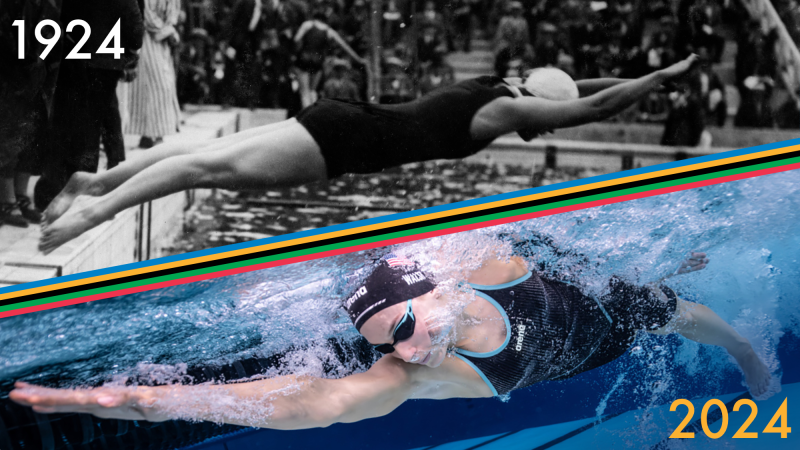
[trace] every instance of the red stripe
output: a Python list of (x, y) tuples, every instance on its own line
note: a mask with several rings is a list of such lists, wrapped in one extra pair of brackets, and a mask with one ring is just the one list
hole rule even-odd
[(0, 313), (0, 318), (41, 311), (98, 300), (200, 281), (317, 259), (408, 242), (477, 229), (584, 209), (686, 190), (765, 175), (800, 169), (800, 162), (789, 165), (766, 169), (709, 180), (701, 181), (639, 193), (631, 194), (543, 211), (499, 219), (392, 239), (349, 247), (276, 261), (157, 283), (116, 291), (13, 310)]

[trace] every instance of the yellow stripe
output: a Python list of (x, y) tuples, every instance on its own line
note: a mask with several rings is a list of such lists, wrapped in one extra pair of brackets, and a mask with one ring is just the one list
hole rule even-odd
[(35, 294), (125, 277), (149, 273), (243, 255), (346, 236), (403, 225), (416, 223), (509, 205), (517, 204), (600, 188), (676, 174), (738, 162), (753, 160), (800, 150), (800, 144), (788, 147), (743, 155), (637, 175), (620, 178), (519, 197), (402, 219), (393, 221), (347, 229), (328, 233), (226, 252), (119, 272), (19, 291), (0, 295), (0, 301), (27, 295)]

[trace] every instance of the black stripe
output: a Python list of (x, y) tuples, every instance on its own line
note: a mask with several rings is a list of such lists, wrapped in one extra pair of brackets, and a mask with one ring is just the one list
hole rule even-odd
[(545, 450), (566, 440), (609, 420), (622, 414), (623, 413), (617, 413), (602, 417), (602, 418), (597, 421), (587, 424), (566, 434), (534, 448), (533, 450)]
[[(702, 417), (687, 425), (684, 429), (685, 432), (694, 432), (702, 435), (704, 431), (702, 428)], [(707, 415), (707, 423), (710, 424), (714, 423), (720, 420), (722, 416), (721, 408), (716, 408)], [(752, 399), (751, 395), (747, 391), (725, 404), (726, 410), (731, 411), (736, 402), (742, 399)], [(669, 448), (670, 444), (673, 440), (669, 436), (653, 446), (649, 450), (665, 450)], [(682, 439), (679, 438), (675, 440), (681, 441)]]
[(494, 214), (508, 212), (601, 194), (608, 193), (696, 176), (703, 175), (800, 156), (800, 150), (791, 152), (690, 171), (682, 173), (666, 175), (650, 179), (634, 181), (612, 186), (600, 187), (580, 192), (559, 195), (552, 197), (458, 214), (411, 224), (398, 225), (383, 229), (367, 231), (347, 236), (334, 237), (315, 242), (299, 244), (242, 255), (232, 256), (213, 261), (202, 262), (174, 268), (164, 269), (151, 273), (128, 276), (96, 282), (89, 284), (58, 289), (51, 291), (26, 295), (0, 302), (2, 306), (100, 288), (201, 269), (250, 260), (318, 247), (399, 232)]
[(510, 432), (500, 436), (491, 439), (484, 442), (468, 448), (463, 450), (473, 450), (484, 446), (517, 433), (522, 430), (518, 430), (516, 431)]
[[(531, 450), (545, 450), (589, 429), (593, 428), (593, 427), (609, 420), (622, 414), (623, 413), (618, 413), (602, 417), (600, 420), (588, 424), (581, 427), (541, 445)], [(510, 436), (525, 430), (517, 430), (496, 437), (471, 447), (464, 449), (465, 450), (474, 450)], [(422, 450), (430, 450), (438, 447), (443, 444), (439, 444), (429, 447)]]

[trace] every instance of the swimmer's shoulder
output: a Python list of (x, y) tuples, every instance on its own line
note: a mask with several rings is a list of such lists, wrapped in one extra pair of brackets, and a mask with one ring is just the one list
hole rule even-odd
[(471, 274), (467, 281), (471, 283), (483, 285), (496, 285), (508, 283), (518, 279), (527, 274), (528, 270), (523, 260), (518, 257), (513, 257), (506, 261), (495, 259), (490, 259), (484, 262), (482, 266)]
[(398, 361), (403, 367), (414, 386), (413, 394), (410, 398), (419, 399), (475, 398), (492, 397), (491, 389), (475, 370), (462, 360), (452, 355), (448, 355), (439, 367), (434, 368)]

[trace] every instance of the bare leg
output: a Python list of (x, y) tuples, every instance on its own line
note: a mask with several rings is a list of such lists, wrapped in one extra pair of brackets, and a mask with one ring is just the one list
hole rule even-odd
[(752, 394), (757, 397), (765, 393), (770, 385), (771, 375), (768, 368), (755, 353), (749, 341), (737, 333), (732, 327), (706, 306), (678, 299), (678, 304), (676, 314), (672, 321), (663, 328), (653, 331), (654, 334), (667, 334), (671, 332), (677, 332), (689, 339), (704, 344), (722, 346), (733, 356), (744, 373), (746, 381)]
[(288, 120), (251, 129), (202, 143), (183, 142), (179, 143), (164, 143), (144, 152), (140, 152), (136, 157), (129, 159), (110, 170), (96, 174), (85, 172), (77, 172), (73, 174), (65, 187), (47, 208), (44, 214), (45, 224), (47, 225), (55, 221), (69, 209), (76, 197), (81, 195), (98, 196), (107, 194), (136, 174), (148, 167), (165, 159), (175, 156), (219, 150), (250, 138), (277, 130), (298, 123), (294, 120)]
[(223, 148), (168, 157), (145, 168), (104, 196), (96, 203), (80, 211), (65, 214), (45, 229), (39, 244), (39, 249), (47, 253), (84, 232), (111, 218), (117, 213), (129, 207), (159, 198), (172, 193), (191, 188), (214, 187), (229, 189), (261, 189), (275, 186), (298, 185), (326, 178), (326, 166), (318, 145), (302, 125), (293, 120), (288, 126), (281, 127), (267, 133), (262, 133)]

